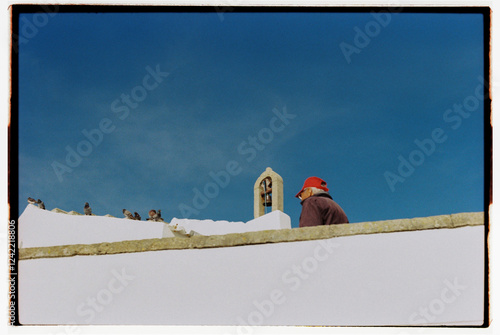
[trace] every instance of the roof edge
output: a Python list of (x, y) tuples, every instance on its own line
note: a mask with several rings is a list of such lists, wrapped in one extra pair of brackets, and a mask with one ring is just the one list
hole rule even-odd
[(108, 243), (64, 245), (60, 246), (24, 248), (19, 249), (19, 260), (79, 256), (104, 255), (152, 251), (228, 247), (263, 244), (268, 243), (278, 243), (317, 240), (346, 236), (414, 231), (434, 229), (449, 229), (470, 226), (485, 225), (485, 217), (484, 212), (470, 212), (436, 216), (357, 223), (276, 230), (270, 230), (222, 235), (196, 236), (185, 238), (174, 237), (124, 241)]

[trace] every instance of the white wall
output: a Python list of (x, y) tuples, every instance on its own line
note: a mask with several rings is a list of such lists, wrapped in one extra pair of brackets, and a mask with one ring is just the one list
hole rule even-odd
[(30, 247), (39, 247), (76, 244), (90, 244), (95, 243), (156, 238), (162, 238), (164, 223), (147, 221), (138, 221), (122, 218), (118, 218), (98, 216), (71, 215), (60, 213), (55, 213), (47, 210), (43, 210), (29, 204), (19, 219), (19, 247), (25, 248)]
[[(149, 221), (138, 221), (122, 218), (98, 216), (71, 215), (42, 210), (35, 206), (29, 204), (19, 219), (19, 247), (25, 248), (30, 247), (38, 247), (79, 244), (87, 244), (168, 237), (183, 236), (168, 228), (165, 223)], [(246, 223), (242, 222), (180, 219), (174, 218), (170, 224), (171, 229), (176, 223), (188, 233), (192, 230), (203, 235), (216, 235), (274, 229), (291, 229), (291, 221), (289, 216), (280, 211), (275, 211)]]
[(179, 219), (173, 218), (170, 223), (172, 225), (178, 225), (183, 227), (187, 232), (193, 230), (203, 235), (220, 235), (232, 233), (241, 233), (253, 231), (284, 229), (291, 229), (291, 220), (288, 215), (278, 210), (276, 210), (260, 217), (247, 222), (248, 223), (240, 222), (217, 221), (209, 220)]
[(341, 237), (325, 240), (268, 244), (223, 248), (161, 251), (99, 256), (82, 256), (21, 261), (19, 265), (19, 303), (21, 324), (139, 324), (180, 325), (236, 325), (235, 334), (249, 334), (245, 324), (284, 325), (393, 325), (426, 324), (464, 325), (481, 324), (483, 316), (484, 250), (484, 226)]

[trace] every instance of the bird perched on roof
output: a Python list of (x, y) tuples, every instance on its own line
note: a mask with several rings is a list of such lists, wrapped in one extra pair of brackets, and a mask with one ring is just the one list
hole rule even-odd
[(88, 202), (86, 202), (84, 206), (84, 214), (87, 215), (92, 215), (92, 211), (91, 207), (90, 207)]
[(161, 216), (161, 210), (157, 210), (159, 211), (157, 212), (155, 217), (155, 221), (163, 221), (163, 218)]
[(151, 210), (148, 212), (149, 216), (146, 220), (149, 221), (155, 221), (154, 219), (157, 214), (155, 210), (151, 209), (153, 210)]
[(140, 221), (141, 220), (141, 216), (136, 212), (134, 212), (134, 218), (135, 220), (139, 220)]
[(36, 200), (30, 197), (29, 196), (27, 200), (29, 204), (35, 205), (37, 202)]
[(45, 209), (45, 204), (44, 206), (43, 200), (42, 202), (39, 198), (37, 201), (37, 203), (39, 208), (41, 209)]
[(124, 211), (122, 211), (125, 217), (129, 219), (134, 220), (134, 217), (131, 212), (125, 209), (122, 210)]

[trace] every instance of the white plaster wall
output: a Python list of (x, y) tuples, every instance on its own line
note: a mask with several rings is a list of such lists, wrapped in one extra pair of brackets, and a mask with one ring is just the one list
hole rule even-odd
[(71, 215), (60, 213), (55, 213), (47, 210), (43, 210), (29, 204), (19, 219), (19, 247), (25, 248), (30, 247), (40, 247), (61, 245), (82, 244), (91, 244), (95, 243), (156, 238), (162, 238), (164, 223), (147, 221), (138, 221), (122, 218), (118, 218), (98, 216)]
[(80, 256), (64, 258), (25, 260), (19, 263), (19, 297), (20, 319), (22, 324), (128, 324), (189, 325), (235, 325), (234, 331), (238, 334), (249, 334), (247, 325), (397, 325), (421, 324), (476, 325), (483, 323), (484, 245), (484, 226), (352, 236), (317, 241), (295, 242), (212, 249), (172, 250), (100, 256)]
[(247, 222), (248, 223), (240, 222), (219, 221), (207, 220), (181, 219), (173, 218), (170, 223), (172, 225), (178, 225), (183, 227), (187, 232), (193, 230), (203, 235), (220, 235), (232, 233), (242, 233), (246, 232), (267, 230), (286, 229), (291, 229), (291, 220), (288, 215), (278, 210), (276, 210), (260, 217)]
[[(166, 224), (161, 222), (128, 220), (130, 219), (98, 216), (71, 215), (42, 210), (35, 206), (29, 204), (19, 219), (19, 247), (25, 248), (30, 247), (38, 247), (79, 244), (87, 244), (168, 237), (174, 236), (170, 229), (166, 228)], [(233, 233), (240, 233), (252, 231), (279, 229), (291, 229), (291, 221), (288, 215), (280, 211), (275, 211), (246, 223), (242, 222), (214, 221), (208, 220), (172, 219), (170, 226), (177, 224), (188, 233), (192, 230), (203, 235), (217, 235)]]

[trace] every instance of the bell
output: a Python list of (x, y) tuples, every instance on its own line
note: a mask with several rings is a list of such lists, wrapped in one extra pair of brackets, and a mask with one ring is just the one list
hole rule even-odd
[(262, 186), (263, 190), (261, 193), (262, 198), (264, 199), (263, 206), (267, 207), (271, 207), (272, 205), (272, 195), (271, 197), (272, 191), (272, 183), (270, 179), (267, 178), (262, 181)]
[(272, 198), (270, 193), (269, 193), (264, 196), (263, 194), (264, 200), (263, 205), (266, 207), (271, 207), (272, 205)]

